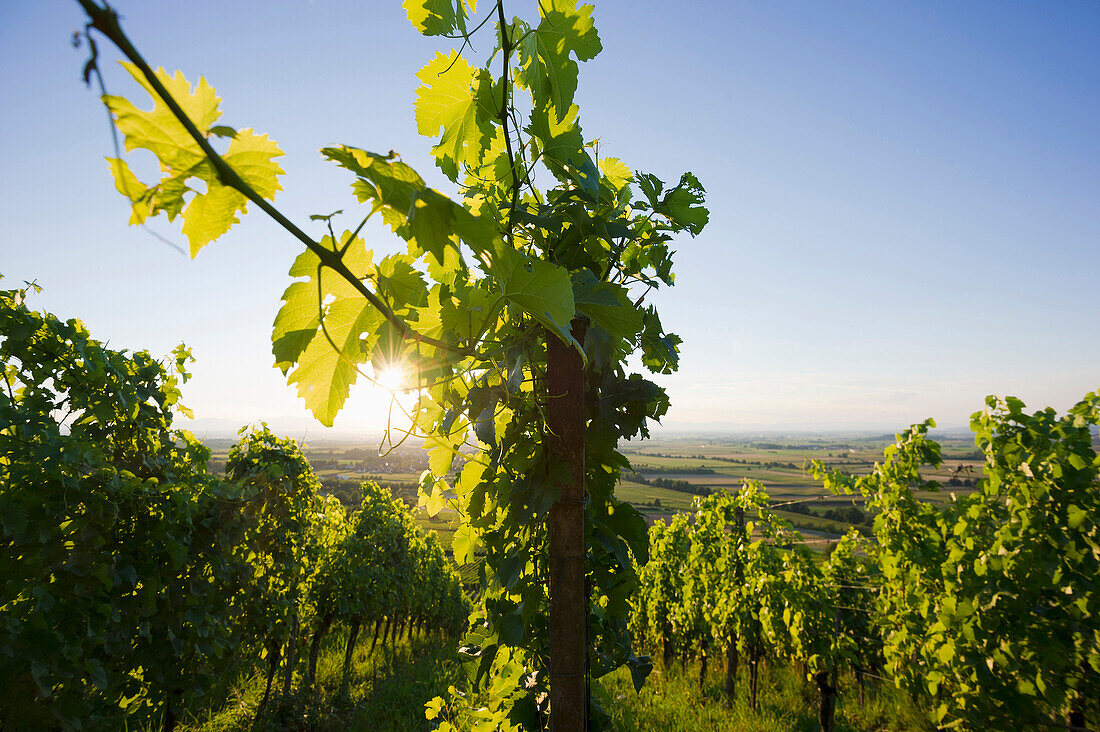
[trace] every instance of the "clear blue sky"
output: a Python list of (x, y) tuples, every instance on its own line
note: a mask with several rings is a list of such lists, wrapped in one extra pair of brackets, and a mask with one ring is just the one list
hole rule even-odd
[[(597, 2), (594, 15), (605, 52), (582, 67), (578, 97), (585, 136), (601, 138), (600, 150), (669, 180), (692, 169), (707, 188), (712, 222), (701, 237), (678, 241), (678, 287), (659, 293), (664, 322), (684, 337), (682, 371), (664, 380), (675, 405), (667, 421), (679, 425), (896, 429), (932, 415), (943, 425), (962, 425), (989, 393), (1018, 395), (1032, 406), (1066, 407), (1100, 384), (1100, 4), (1089, 2), (683, 2)], [(185, 396), (201, 417), (246, 421), (306, 414), (271, 364), (269, 330), (298, 245), (255, 212), (193, 262), (127, 223), (127, 204), (115, 193), (103, 159), (112, 150), (103, 108), (79, 79), (85, 51), (70, 48), (69, 33), (82, 22), (76, 2), (0, 2), (0, 146), (0, 269), (7, 285), (35, 278), (46, 288), (36, 306), (85, 320), (95, 335), (121, 347), (164, 353), (184, 339), (199, 358)], [(296, 220), (352, 205), (347, 175), (320, 160), (315, 150), (332, 142), (398, 152), (436, 186), (442, 183), (413, 124), (414, 74), (447, 40), (422, 38), (410, 28), (397, 1), (149, 2), (119, 0), (126, 30), (151, 63), (209, 79), (223, 99), (224, 123), (269, 132), (286, 152), (284, 186), (275, 203)], [(337, 427), (379, 427), (378, 400), (358, 393)], [(110, 91), (131, 94), (135, 88), (108, 62)], [(369, 243), (379, 250), (397, 249), (397, 242), (375, 229)], [(508, 2), (508, 13), (532, 15), (533, 2)], [(182, 243), (178, 227), (159, 221), (155, 230)]]

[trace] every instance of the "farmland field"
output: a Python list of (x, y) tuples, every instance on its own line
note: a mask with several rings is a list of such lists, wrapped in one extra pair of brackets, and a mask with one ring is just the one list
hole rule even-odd
[[(720, 490), (735, 492), (745, 479), (761, 481), (780, 516), (793, 524), (814, 549), (822, 548), (856, 525), (850, 520), (824, 514), (862, 506), (856, 497), (830, 495), (807, 471), (812, 460), (858, 475), (867, 474), (881, 457), (883, 448), (894, 442), (894, 435), (860, 435), (799, 433), (788, 435), (659, 435), (640, 444), (624, 443), (619, 448), (630, 461), (633, 472), (624, 471), (616, 496), (637, 508), (651, 523), (691, 509), (693, 497)], [(427, 468), (427, 452), (411, 441), (387, 454), (379, 455), (376, 438), (361, 440), (326, 440), (305, 444), (305, 452), (326, 490), (353, 504), (359, 482), (372, 479), (415, 508), (420, 473)], [(945, 458), (941, 468), (924, 476), (944, 484), (944, 493), (921, 492), (916, 495), (927, 501), (942, 502), (952, 491), (959, 495), (969, 492), (981, 473), (981, 460), (969, 435), (937, 434)], [(431, 518), (423, 511), (415, 512), (417, 525), (436, 532), (449, 549), (458, 516), (448, 508)], [(216, 438), (206, 441), (212, 451), (211, 470), (222, 469), (231, 440)]]

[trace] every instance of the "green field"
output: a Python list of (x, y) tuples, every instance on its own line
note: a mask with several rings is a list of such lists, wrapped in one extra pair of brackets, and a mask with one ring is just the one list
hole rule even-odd
[[(858, 475), (868, 474), (895, 436), (799, 434), (795, 435), (697, 436), (660, 435), (640, 443), (623, 443), (619, 448), (629, 460), (634, 472), (625, 472), (615, 495), (636, 507), (650, 522), (669, 519), (676, 513), (692, 510), (693, 493), (652, 484), (657, 481), (686, 482), (694, 491), (736, 490), (745, 479), (758, 480), (766, 487), (773, 505), (795, 503), (798, 513), (789, 505), (779, 507), (778, 514), (799, 529), (813, 548), (818, 549), (847, 531), (854, 523), (823, 516), (826, 511), (862, 505), (858, 497), (830, 495), (808, 472), (811, 461), (819, 460), (828, 466)], [(421, 472), (427, 468), (427, 452), (412, 442), (381, 456), (375, 445), (361, 442), (329, 440), (305, 445), (305, 451), (318, 476), (329, 486), (342, 485), (345, 499), (351, 501), (359, 481), (375, 480), (414, 507), (417, 501), (416, 490)], [(944, 493), (918, 493), (922, 499), (936, 502), (946, 500), (952, 490), (959, 495), (972, 489), (972, 482), (981, 477), (981, 462), (969, 437), (940, 434), (945, 464), (925, 476), (944, 483)], [(423, 529), (437, 532), (448, 549), (457, 524), (454, 512), (446, 510), (434, 518), (418, 510), (416, 521)], [(209, 465), (214, 471), (223, 467), (231, 440), (210, 440), (208, 446), (214, 451)]]
[[(634, 474), (625, 474), (617, 495), (643, 512), (651, 520), (666, 519), (674, 513), (690, 509), (693, 494), (651, 484), (661, 480), (687, 483), (693, 491), (736, 490), (745, 479), (759, 480), (766, 488), (773, 504), (801, 505), (806, 511), (778, 510), (779, 515), (807, 535), (807, 541), (817, 549), (825, 544), (821, 539), (835, 538), (846, 532), (854, 523), (822, 516), (826, 511), (863, 506), (859, 497), (831, 495), (807, 471), (815, 459), (829, 467), (858, 475), (867, 475), (882, 457), (884, 447), (894, 442), (894, 436), (795, 435), (782, 437), (690, 436), (660, 436), (638, 445), (624, 444), (620, 449), (630, 461)], [(946, 490), (961, 494), (973, 488), (969, 482), (981, 477), (981, 463), (969, 437), (939, 436), (945, 459), (942, 467), (925, 475), (944, 484)], [(924, 500), (944, 501), (949, 493), (918, 493)], [(954, 478), (958, 486), (946, 485)], [(659, 509), (652, 505), (659, 500)]]

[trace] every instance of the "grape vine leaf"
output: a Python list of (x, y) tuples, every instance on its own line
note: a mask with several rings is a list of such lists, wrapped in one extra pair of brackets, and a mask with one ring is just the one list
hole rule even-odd
[(440, 478), (444, 477), (450, 472), (457, 451), (457, 447), (447, 444), (441, 444), (431, 449), (429, 453), (429, 468), (433, 476)]
[(574, 298), (577, 311), (585, 315), (596, 325), (609, 333), (613, 338), (633, 339), (643, 327), (642, 314), (633, 305), (625, 288), (613, 283), (600, 281), (586, 268), (573, 274), (572, 278)]
[(614, 193), (618, 194), (627, 184), (633, 180), (633, 173), (627, 165), (617, 158), (611, 157), (602, 157), (598, 163), (598, 168), (600, 172), (604, 177)]
[(643, 313), (643, 327), (640, 339), (643, 365), (654, 373), (670, 374), (678, 370), (679, 356), (679, 346), (683, 341), (678, 335), (671, 333), (665, 333), (657, 312), (655, 308), (649, 307)]
[(344, 145), (337, 147), (325, 147), (320, 151), (323, 156), (355, 174), (357, 179), (352, 185), (353, 192), (360, 203), (371, 202), (374, 211), (381, 211), (385, 222), (393, 231), (398, 232), (407, 222), (409, 208), (426, 185), (422, 178), (411, 167), (397, 159), (394, 152), (384, 155)]
[(533, 108), (527, 131), (533, 138), (537, 138), (541, 148), (541, 160), (554, 175), (563, 180), (570, 180), (595, 197), (599, 183), (599, 170), (584, 148), (584, 142), (578, 119), (579, 107), (571, 105), (560, 118), (547, 106)]
[(456, 563), (460, 565), (470, 562), (474, 560), (474, 552), (477, 542), (473, 531), (469, 524), (463, 523), (455, 532), (452, 539), (452, 549), (454, 557)]
[(698, 235), (709, 221), (709, 213), (703, 204), (705, 192), (701, 184), (694, 174), (685, 172), (677, 186), (666, 193), (665, 197), (654, 210), (666, 216), (679, 227), (688, 230), (693, 236)]
[(395, 313), (410, 319), (415, 318), (415, 311), (427, 305), (428, 299), (428, 291), (420, 272), (413, 267), (413, 258), (403, 254), (394, 254), (386, 257), (379, 262), (374, 274), (379, 295), (387, 302)]
[[(152, 151), (164, 165), (177, 170), (187, 170), (204, 161), (205, 154), (137, 67), (130, 62), (120, 62), (123, 67), (155, 102), (152, 111), (139, 110), (130, 100), (109, 94), (103, 99), (114, 116), (118, 128), (125, 136), (125, 146), (128, 151), (140, 148)], [(192, 91), (192, 85), (179, 70), (172, 77), (161, 67), (154, 73), (202, 134), (207, 134), (222, 114), (219, 108), (220, 98), (202, 76)]]
[(603, 49), (591, 17), (593, 6), (584, 4), (577, 8), (576, 0), (547, 0), (539, 3), (541, 19), (539, 25), (520, 39), (518, 49), (521, 68), (517, 79), (530, 91), (537, 107), (548, 105), (554, 110), (558, 119), (563, 119), (572, 105), (577, 86), (579, 67), (569, 54), (581, 61), (591, 60)]
[(360, 203), (371, 203), (375, 211), (381, 211), (385, 223), (397, 234), (407, 241), (414, 256), (427, 252), (436, 260), (435, 265), (451, 272), (462, 262), (456, 242), (459, 238), (478, 254), (489, 251), (500, 238), (490, 221), (475, 215), (437, 191), (426, 186), (423, 180), (411, 167), (389, 155), (381, 155), (350, 146), (322, 148), (322, 155), (355, 174), (357, 179), (351, 187)]
[(491, 77), (486, 70), (473, 67), (461, 56), (454, 51), (446, 55), (439, 53), (416, 74), (423, 85), (416, 90), (415, 115), (418, 133), (432, 138), (443, 131), (439, 143), (432, 148), (438, 166), (452, 181), (457, 182), (459, 165), (474, 167), (480, 162), (481, 151), (488, 147), (494, 136), (494, 109)]
[[(329, 270), (320, 267), (320, 258), (311, 250), (306, 250), (296, 259), (290, 271), (291, 277), (309, 277), (308, 282), (293, 282), (283, 295), (284, 303), (276, 317), (272, 337), (276, 365), (286, 373), (294, 366), (287, 383), (297, 384), (298, 394), (321, 423), (331, 427), (358, 376), (358, 365), (368, 361), (381, 332), (384, 320), (383, 315), (367, 302), (353, 285)], [(343, 258), (344, 263), (360, 279), (373, 272), (372, 254), (357, 236), (348, 246)], [(335, 242), (328, 236), (319, 243), (323, 247), (335, 250)]]
[[(123, 159), (107, 158), (117, 188), (132, 204), (131, 224), (141, 224), (148, 217), (164, 212), (171, 221), (182, 212), (184, 220), (183, 232), (188, 238), (192, 258), (204, 246), (224, 234), (238, 221), (237, 214), (245, 212), (249, 200), (237, 190), (223, 184), (201, 148), (133, 64), (123, 63), (124, 67), (155, 101), (152, 111), (141, 110), (124, 97), (107, 95), (103, 98), (123, 135), (126, 150), (145, 149), (157, 156), (163, 172), (161, 180), (150, 186), (143, 184)], [(284, 172), (273, 159), (283, 154), (274, 141), (249, 129), (235, 130), (214, 124), (221, 114), (215, 90), (202, 77), (194, 89), (180, 71), (171, 77), (161, 68), (156, 71), (157, 78), (205, 136), (226, 136), (232, 138), (223, 159), (262, 197), (272, 200), (281, 187), (277, 177)], [(188, 184), (195, 177), (205, 184), (204, 192)]]
[(457, 31), (464, 35), (466, 31), (466, 22), (469, 12), (476, 12), (476, 0), (404, 0), (403, 5), (410, 22), (417, 31), (426, 36), (453, 34)]
[(570, 323), (576, 311), (569, 271), (553, 263), (528, 257), (508, 246), (498, 248), (493, 264), (493, 273), (502, 284), (504, 298), (540, 322), (567, 343), (577, 345), (570, 333)]

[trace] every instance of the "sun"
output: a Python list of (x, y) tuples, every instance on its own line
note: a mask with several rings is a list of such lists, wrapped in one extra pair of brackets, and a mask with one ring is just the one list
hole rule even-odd
[(406, 386), (406, 376), (403, 370), (400, 366), (390, 366), (379, 371), (375, 378), (377, 384), (388, 391), (394, 392), (403, 390)]

